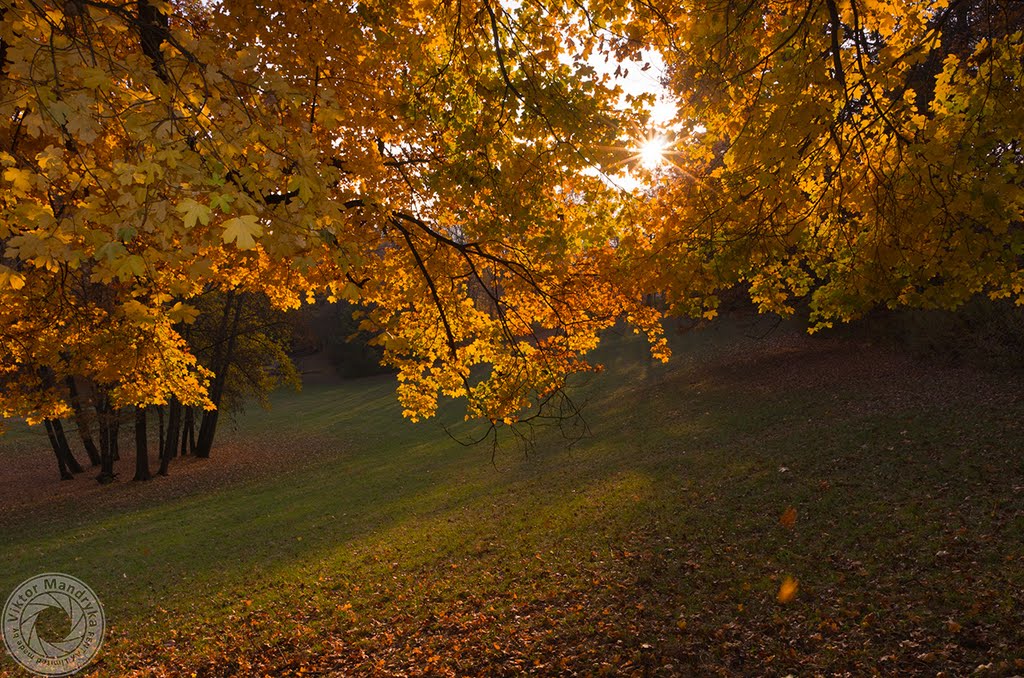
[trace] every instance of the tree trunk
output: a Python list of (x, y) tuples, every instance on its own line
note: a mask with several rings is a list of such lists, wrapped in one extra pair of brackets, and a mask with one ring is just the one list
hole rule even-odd
[(45, 419), (44, 424), (51, 446), (57, 459), (61, 480), (72, 480), (75, 476), (68, 470), (65, 459), (61, 451), (60, 446), (50, 419)]
[(116, 447), (116, 429), (113, 423), (108, 401), (105, 394), (97, 394), (96, 405), (97, 416), (100, 433), (100, 454), (101, 458), (100, 471), (97, 477), (97, 481), (102, 484), (112, 483), (116, 477), (114, 470), (114, 455)]
[[(222, 322), (222, 339), (223, 351), (218, 352), (218, 359), (215, 364), (215, 376), (210, 392), (210, 397), (215, 409), (206, 411), (203, 416), (199, 432), (195, 453), (199, 458), (209, 458), (219, 418), (219, 410), (227, 377), (231, 366), (240, 317), (244, 304), (244, 295), (238, 295), (235, 299), (234, 315), (231, 320), (230, 328), (226, 328), (226, 323)], [(225, 311), (223, 319), (228, 317), (232, 295), (228, 295), (225, 302)]]
[(136, 406), (135, 411), (135, 429), (136, 459), (135, 474), (133, 480), (138, 481), (149, 481), (152, 477), (149, 467), (147, 436), (146, 408), (142, 406)]
[(168, 475), (168, 467), (171, 458), (177, 454), (179, 434), (181, 427), (181, 415), (182, 407), (180, 401), (176, 398), (172, 398), (169, 405), (167, 422), (166, 437), (162, 446), (160, 468), (158, 474), (164, 476)]
[[(209, 458), (212, 448), (213, 441), (219, 416), (219, 410), (216, 409), (204, 411), (201, 422), (194, 452), (196, 457), (203, 458)], [(215, 405), (219, 404), (217, 400), (213, 400)]]
[(81, 439), (92, 466), (100, 466), (100, 454), (92, 438), (90, 418), (83, 407), (74, 377), (68, 377), (66, 381), (69, 389), (71, 403), (74, 413), (75, 422)]
[(156, 407), (158, 418), (158, 458), (162, 459), (164, 455), (165, 435), (165, 422), (164, 409), (162, 405)]
[(119, 432), (122, 410), (110, 410), (110, 428), (111, 450), (112, 457), (114, 461), (120, 461), (119, 448)]
[(62, 426), (60, 419), (52, 419), (52, 426), (62, 453), (68, 466), (72, 473), (79, 473), (85, 470), (73, 455)]
[(195, 447), (194, 409), (190, 406), (184, 408), (184, 421), (180, 451), (182, 456), (186, 456), (191, 453), (194, 453)]

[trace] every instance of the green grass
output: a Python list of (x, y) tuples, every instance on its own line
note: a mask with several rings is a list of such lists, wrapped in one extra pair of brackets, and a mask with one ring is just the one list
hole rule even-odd
[[(642, 673), (661, 675), (808, 675), (816, 673), (961, 674), (989, 664), (991, 675), (1019, 673), (1024, 662), (1024, 409), (1010, 378), (914, 365), (849, 346), (800, 342), (766, 348), (733, 328), (676, 337), (678, 359), (668, 366), (652, 365), (636, 342), (615, 337), (601, 354), (609, 369), (578, 389), (593, 435), (570, 448), (552, 431), (540, 431), (529, 449), (509, 441), (498, 450), (457, 445), (437, 424), (404, 423), (388, 377), (276, 396), (271, 412), (248, 412), (219, 442), (226, 449), (280, 446), (282, 461), (218, 484), (151, 499), (125, 482), (106, 489), (125, 498), (79, 506), (57, 503), (4, 528), (0, 592), (41, 571), (63, 571), (89, 582), (105, 604), (110, 632), (94, 675), (284, 675), (302, 672), (392, 674)], [(0, 454), (41, 454), (40, 440), (16, 431)], [(798, 596), (786, 605), (775, 598), (785, 576), (799, 580)], [(780, 525), (779, 516), (791, 505), (799, 514), (792, 530)], [(458, 422), (452, 433), (470, 437), (480, 426)], [(439, 420), (459, 420), (457, 405), (446, 405)], [(151, 489), (184, 480), (173, 475), (153, 482)]]

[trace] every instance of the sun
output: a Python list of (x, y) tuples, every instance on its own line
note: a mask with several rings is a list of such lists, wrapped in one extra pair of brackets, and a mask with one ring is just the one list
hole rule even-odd
[[(613, 152), (619, 158), (614, 162), (603, 167), (602, 171), (609, 172), (609, 179), (616, 187), (630, 192), (642, 188), (649, 187), (650, 182), (659, 180), (660, 177), (675, 170), (688, 174), (677, 162), (681, 154), (676, 150), (677, 134), (673, 129), (649, 129), (646, 134), (642, 133), (638, 134), (625, 144), (613, 146), (600, 146), (601, 149)], [(610, 173), (617, 170), (617, 174)]]
[(658, 168), (663, 165), (666, 160), (665, 154), (668, 149), (668, 141), (662, 136), (656, 136), (646, 140), (639, 148), (637, 156), (642, 167), (649, 170), (653, 170)]

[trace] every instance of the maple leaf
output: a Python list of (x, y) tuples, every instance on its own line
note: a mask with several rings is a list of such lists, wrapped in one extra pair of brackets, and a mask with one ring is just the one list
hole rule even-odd
[(24, 170), (11, 167), (5, 170), (3, 175), (5, 180), (11, 183), (15, 191), (23, 194), (31, 191), (32, 185), (32, 174), (29, 170)]
[(182, 214), (183, 221), (186, 228), (192, 229), (197, 222), (206, 225), (209, 223), (211, 215), (211, 208), (198, 202), (191, 198), (187, 198), (175, 206), (175, 210)]
[(123, 312), (130, 318), (140, 323), (149, 324), (156, 322), (152, 309), (148, 307), (136, 300), (129, 300), (122, 305)]
[(114, 268), (115, 272), (119, 279), (126, 280), (133, 276), (138, 277), (144, 276), (146, 272), (146, 265), (145, 261), (141, 256), (132, 254), (124, 257), (115, 263)]
[(199, 310), (192, 306), (184, 304), (179, 301), (174, 306), (167, 310), (167, 316), (174, 322), (182, 322), (186, 324), (193, 324), (199, 315)]
[(256, 244), (255, 238), (263, 234), (263, 228), (255, 215), (244, 215), (240, 217), (232, 218), (225, 222), (222, 237), (225, 244), (234, 242), (239, 249), (246, 250), (255, 248)]
[(214, 193), (210, 195), (210, 209), (219, 209), (223, 214), (228, 214), (232, 211), (231, 204), (233, 200), (232, 196), (225, 194)]

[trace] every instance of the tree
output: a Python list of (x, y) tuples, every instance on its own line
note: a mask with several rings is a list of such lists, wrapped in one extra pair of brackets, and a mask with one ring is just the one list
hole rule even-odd
[(209, 293), (197, 298), (195, 302), (200, 313), (195, 322), (188, 328), (187, 335), (191, 350), (213, 375), (209, 396), (215, 408), (204, 411), (193, 451), (198, 457), (209, 458), (221, 412), (241, 409), (247, 399), (253, 398), (263, 407), (269, 407), (268, 395), (283, 384), (297, 389), (301, 387), (300, 378), (288, 354), (291, 338), (291, 326), (284, 312), (274, 309), (265, 296), (244, 292), (229, 291), (225, 293)]
[(815, 327), (852, 319), (877, 306), (956, 307), (977, 294), (1024, 301), (1021, 169), (1024, 120), (1019, 103), (1024, 85), (1024, 10), (1018, 3), (995, 0), (815, 0), (799, 5), (773, 0), (699, 0), (690, 4), (656, 3), (639, 6), (650, 40), (664, 49), (671, 87), (680, 100), (679, 137), (672, 157), (678, 168), (665, 174), (625, 244), (649, 287), (666, 291), (676, 310), (714, 315), (718, 291), (740, 283), (763, 310), (791, 313), (796, 299), (809, 299)]
[(44, 424), (50, 443), (58, 462), (59, 472), (62, 480), (68, 480), (73, 479), (73, 474), (83, 472), (83, 468), (77, 461), (72, 454), (59, 419), (46, 419)]
[(74, 377), (68, 377), (66, 380), (69, 402), (74, 414), (74, 418), (79, 434), (92, 466), (100, 465), (100, 453), (92, 438), (92, 418), (82, 401), (82, 395)]
[[(719, 290), (742, 284), (763, 310), (790, 312), (796, 299), (809, 298), (817, 325), (853, 318), (878, 304), (954, 306), (978, 293), (1022, 299), (1021, 163), (1022, 9), (1001, 0), (818, 0), (796, 7), (780, 0), (619, 3), (361, 2), (354, 4), (227, 0), (214, 7), (192, 0), (7, 2), (0, 26), (0, 415), (57, 420), (73, 411), (68, 378), (92, 385), (99, 428), (101, 477), (110, 479), (120, 410), (170, 404), (168, 418), (189, 431), (203, 408), (195, 449), (207, 454), (218, 417), (216, 407), (235, 372), (227, 343), (202, 356), (186, 339), (190, 326), (213, 321), (230, 344), (250, 300), (284, 311), (320, 297), (357, 303), (366, 310), (362, 323), (399, 377), (398, 395), (412, 420), (434, 414), (439, 395), (466, 398), (468, 415), (512, 423), (559, 394), (570, 374), (594, 368), (586, 359), (603, 330), (624, 317), (650, 338), (656, 356), (667, 356), (658, 312), (643, 301), (660, 291), (675, 312), (714, 314)], [(646, 200), (629, 199), (600, 173), (622, 161), (646, 124), (645, 97), (629, 99), (591, 62), (639, 57), (645, 45), (661, 48), (669, 68), (668, 84), (680, 99), (674, 172), (664, 172)], [(222, 305), (204, 318), (202, 300), (217, 297)]]
[[(68, 413), (68, 396), (58, 389), (39, 390), (34, 369), (95, 383), (101, 413), (170, 402), (212, 408), (219, 377), (201, 366), (180, 333), (197, 318), (193, 299), (205, 292), (263, 295), (278, 309), (292, 308), (318, 294), (368, 305), (366, 322), (399, 374), (399, 395), (412, 419), (433, 414), (439, 394), (467, 397), (469, 415), (509, 421), (562, 387), (568, 374), (590, 368), (585, 359), (600, 331), (626, 314), (661, 347), (658, 317), (609, 268), (618, 212), (616, 191), (589, 169), (614, 159), (614, 149), (643, 117), (640, 103), (622, 109), (619, 91), (587, 63), (592, 54), (636, 49), (593, 30), (592, 19), (571, 3), (508, 9), (493, 2), (313, 4), (288, 0), (221, 3), (215, 10), (199, 2), (73, 0), (57, 3), (9, 2), (0, 22), (3, 73), (0, 122), (3, 193), (0, 211), (0, 373), (13, 384), (0, 395), (0, 413), (39, 419)], [(623, 25), (628, 10), (608, 8), (613, 25)], [(470, 369), (483, 365), (488, 376), (471, 383)]]

